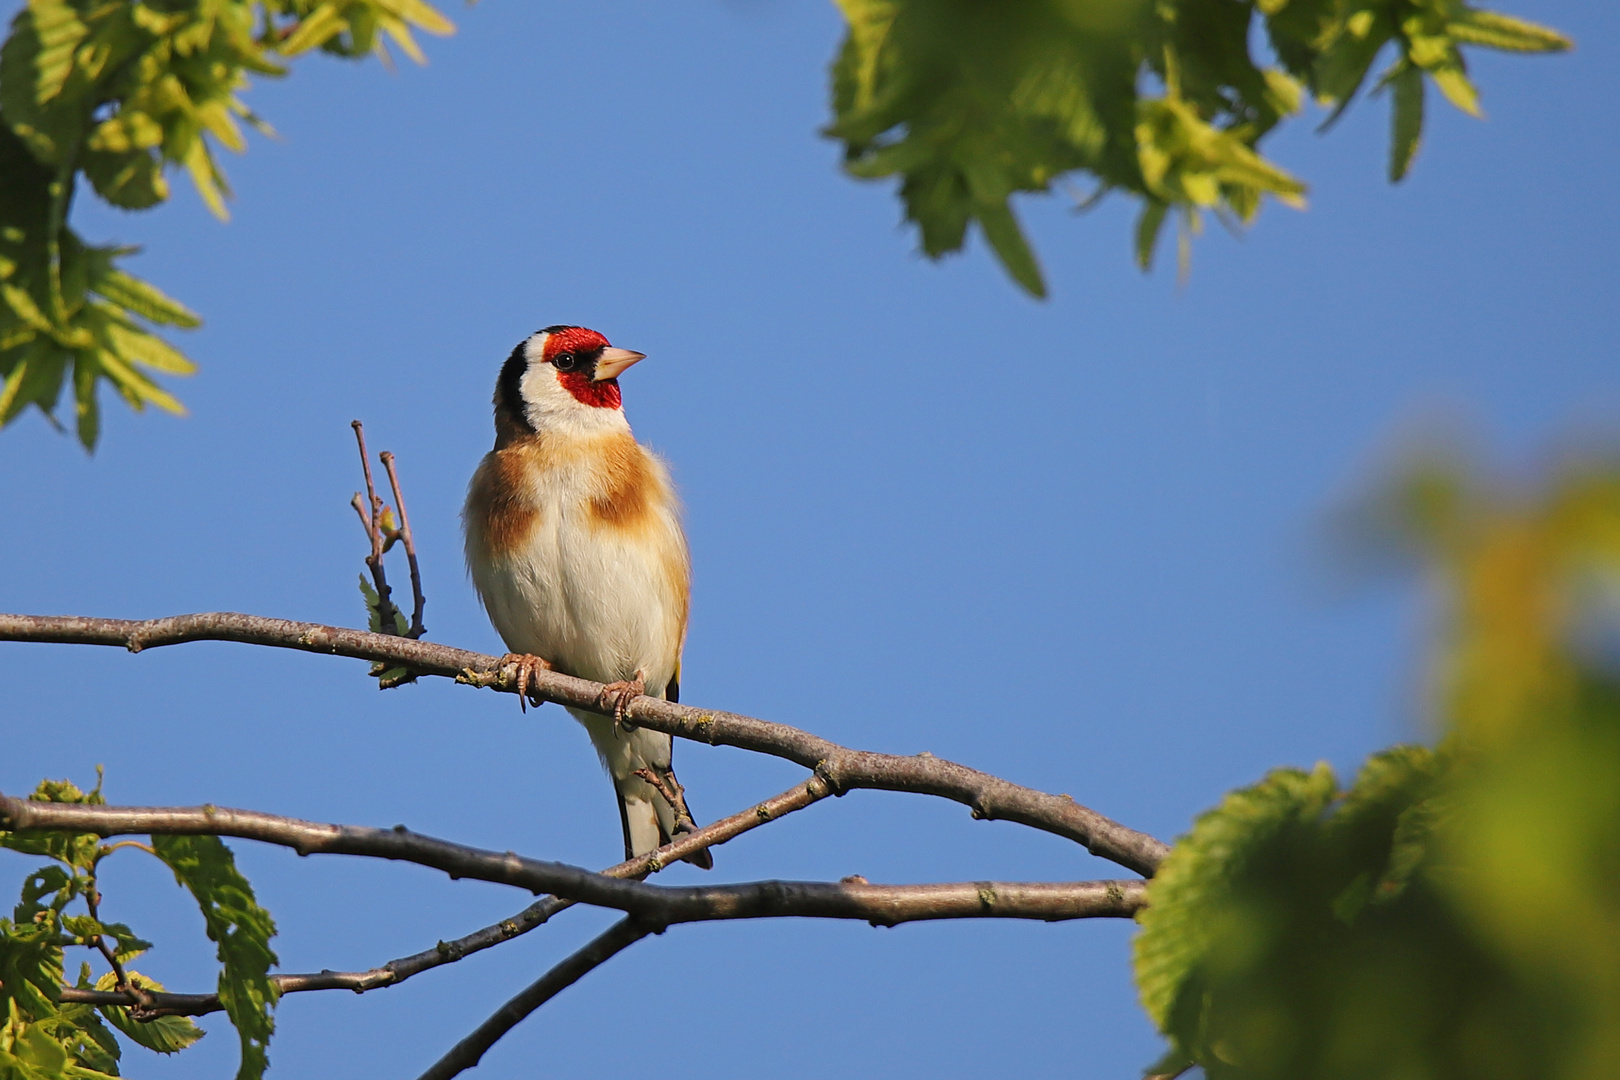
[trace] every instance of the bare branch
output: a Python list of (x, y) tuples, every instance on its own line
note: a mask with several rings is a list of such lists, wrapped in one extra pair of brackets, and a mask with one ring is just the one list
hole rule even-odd
[(413, 594), (413, 612), (410, 627), (406, 636), (416, 640), (426, 634), (423, 619), (425, 603), (418, 560), (410, 528), (409, 520), (395, 466), (395, 457), (391, 451), (382, 451), (379, 456), (388, 476), (399, 517), (398, 535), (406, 551)]
[[(325, 972), (271, 976), (282, 993), (342, 989), (357, 993), (397, 984), (421, 972), (447, 964), (527, 933), (576, 902), (546, 895), (515, 915), (462, 937), (364, 972)], [(832, 791), (819, 777), (812, 777), (782, 793), (641, 856), (602, 871), (607, 876), (638, 880), (703, 848), (712, 847), (827, 797)], [(120, 991), (100, 991), (63, 986), (61, 1000), (96, 1005), (142, 1005), (148, 1015), (202, 1015), (222, 1009), (217, 994), (171, 994), (142, 990), (142, 1001)]]
[[(787, 725), (640, 696), (632, 701), (625, 714), (635, 725), (714, 745), (726, 745), (782, 758), (815, 770), (839, 792), (864, 788), (931, 794), (968, 805), (976, 818), (1012, 821), (1073, 839), (1093, 853), (1147, 876), (1169, 850), (1164, 843), (1082, 806), (1068, 796), (1039, 792), (925, 753), (909, 757), (852, 750)], [(516, 693), (518, 664), (495, 657), (437, 644), (343, 628), (232, 613), (206, 613), (143, 621), (0, 614), (0, 640), (116, 645), (135, 650), (198, 640), (223, 640), (346, 656), (408, 667), (413, 673), (438, 675), (504, 692)], [(529, 678), (530, 695), (607, 716), (600, 700), (604, 685), (550, 671), (534, 671)]]
[(548, 971), (539, 979), (507, 1002), (488, 1019), (422, 1074), (419, 1080), (447, 1080), (478, 1064), (485, 1052), (509, 1031), (535, 1010), (599, 965), (654, 930), (626, 917)]
[(378, 600), (377, 605), (380, 626), (384, 634), (393, 634), (398, 610), (391, 598), (391, 588), (387, 582), (383, 560), (384, 544), (382, 533), (382, 501), (376, 493), (362, 422), (357, 419), (350, 422), (357, 440), (366, 487), (365, 510), (361, 506), (361, 497), (357, 492), (352, 503), (360, 516), (370, 544), (370, 553), (365, 560), (370, 571)]
[(916, 885), (774, 881), (672, 888), (610, 877), (565, 864), (488, 851), (413, 833), (400, 826), (390, 830), (318, 823), (256, 812), (210, 806), (153, 808), (36, 802), (0, 795), (0, 826), (13, 831), (52, 830), (99, 835), (160, 834), (234, 836), (288, 847), (302, 854), (341, 854), (405, 861), (438, 869), (453, 877), (490, 881), (632, 914), (655, 928), (684, 922), (800, 916), (859, 920), (890, 926), (909, 921), (963, 918), (1013, 918), (1052, 921), (1099, 917), (1131, 917), (1142, 906), (1143, 881), (1037, 882), (970, 882)]

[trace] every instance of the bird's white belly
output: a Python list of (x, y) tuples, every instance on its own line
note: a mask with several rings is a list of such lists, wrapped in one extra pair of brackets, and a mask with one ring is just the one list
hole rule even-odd
[(659, 697), (675, 673), (680, 643), (680, 611), (664, 562), (646, 536), (627, 536), (599, 528), (555, 505), (543, 510), (529, 538), (510, 552), (473, 567), (474, 580), (493, 623), (510, 650), (539, 656), (564, 673), (601, 682), (632, 679), (639, 670), (646, 680), (646, 692)]

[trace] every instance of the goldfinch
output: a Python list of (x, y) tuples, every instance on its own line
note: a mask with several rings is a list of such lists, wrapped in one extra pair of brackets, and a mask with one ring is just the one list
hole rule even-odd
[[(611, 346), (602, 334), (582, 327), (556, 324), (534, 333), (515, 348), (500, 369), (494, 397), (495, 443), (471, 479), (463, 517), (467, 566), (487, 615), (520, 666), (520, 682), (537, 666), (610, 685), (603, 699), (619, 713), (637, 693), (676, 700), (689, 606), (690, 566), (678, 502), (664, 461), (636, 441), (622, 409), (618, 376), (645, 355)], [(671, 736), (625, 726), (609, 717), (569, 710), (587, 731), (616, 787), (627, 859), (647, 852), (695, 828), (671, 768)], [(707, 870), (713, 863), (706, 851), (688, 859)]]

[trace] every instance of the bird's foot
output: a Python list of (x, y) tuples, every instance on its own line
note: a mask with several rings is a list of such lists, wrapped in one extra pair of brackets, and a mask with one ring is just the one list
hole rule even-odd
[(544, 702), (538, 697), (531, 699), (528, 693), (529, 683), (537, 672), (553, 670), (551, 664), (542, 658), (528, 654), (507, 653), (503, 656), (500, 663), (502, 668), (509, 664), (516, 665), (517, 691), (520, 701), (520, 708), (524, 711), (531, 700), (538, 706)]
[(621, 680), (605, 685), (599, 695), (599, 704), (604, 708), (612, 708), (616, 724), (623, 726), (628, 707), (635, 698), (645, 693), (645, 683), (644, 674), (638, 670), (632, 680)]
[[(671, 766), (650, 766), (635, 771), (633, 775), (642, 779), (656, 790), (673, 809), (675, 820), (673, 832), (676, 836), (697, 832), (698, 828), (691, 814), (684, 796), (684, 787), (679, 783)], [(712, 869), (713, 863), (712, 856), (706, 848), (685, 856), (684, 860), (704, 869)]]

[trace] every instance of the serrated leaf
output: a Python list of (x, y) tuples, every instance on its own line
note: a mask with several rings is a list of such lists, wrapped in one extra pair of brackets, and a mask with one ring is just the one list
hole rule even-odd
[(1142, 928), (1133, 946), (1136, 983), (1145, 1011), (1180, 1051), (1205, 1060), (1197, 1054), (1198, 1032), (1186, 1028), (1187, 1018), (1177, 1014), (1196, 1007), (1203, 964), (1223, 934), (1254, 933), (1254, 928), (1228, 923), (1214, 917), (1226, 902), (1231, 881), (1247, 861), (1281, 834), (1319, 819), (1337, 792), (1332, 770), (1321, 764), (1311, 774), (1295, 769), (1276, 769), (1258, 784), (1229, 793), (1218, 807), (1199, 816), (1192, 832), (1179, 840), (1148, 885), (1149, 906), (1136, 918)]
[(152, 949), (152, 943), (139, 938), (128, 926), (122, 923), (104, 923), (100, 932), (106, 937), (110, 937), (116, 940), (114, 954), (122, 964)]
[(1458, 5), (1462, 9), (1450, 18), (1447, 24), (1448, 33), (1457, 41), (1509, 51), (1526, 52), (1548, 52), (1563, 51), (1573, 48), (1572, 40), (1550, 28), (1499, 13), (1472, 9)]
[(1436, 69), (1430, 69), (1429, 74), (1442, 94), (1456, 107), (1466, 113), (1477, 118), (1483, 115), (1480, 108), (1477, 89), (1459, 67), (1443, 67)]
[(41, 1079), (56, 1077), (66, 1078), (70, 1059), (66, 1050), (39, 1022), (30, 1025), (16, 1037), (11, 1048), (17, 1059), (29, 1067), (34, 1076)]
[[(99, 1006), (99, 1011), (116, 1029), (143, 1047), (163, 1054), (173, 1054), (185, 1049), (204, 1037), (206, 1033), (187, 1016), (161, 1016), (148, 1021), (138, 1021), (132, 1018), (128, 1008), (119, 1006)], [(146, 990), (163, 992), (167, 989), (160, 983), (133, 970), (126, 970), (127, 974), (134, 985)], [(99, 990), (111, 990), (117, 987), (116, 975), (109, 971), (97, 980), (95, 988)]]
[(34, 329), (48, 333), (55, 329), (54, 323), (47, 317), (25, 288), (8, 283), (0, 286), (0, 296), (19, 319)]
[(111, 204), (123, 209), (135, 210), (146, 209), (166, 201), (171, 193), (164, 173), (162, 161), (154, 154), (146, 152), (112, 153), (89, 150), (82, 156), (80, 164), (97, 194)]
[(218, 985), (219, 998), (238, 1033), (243, 1053), (236, 1080), (259, 1080), (267, 1066), (267, 1046), (274, 1028), (273, 1012), (280, 992), (268, 972), (278, 961), (269, 944), (276, 932), (273, 918), (256, 902), (251, 886), (236, 868), (231, 851), (215, 836), (152, 836), (157, 855), (174, 871), (177, 880), (192, 892), (203, 914), (209, 938), (217, 943), (217, 954), (223, 966)]
[(1167, 217), (1169, 207), (1166, 203), (1155, 200), (1149, 200), (1143, 204), (1135, 229), (1135, 252), (1137, 264), (1141, 270), (1146, 271), (1151, 268), (1160, 233)]
[(200, 135), (191, 139), (182, 159), (195, 188), (212, 214), (221, 221), (228, 221), (230, 216), (224, 200), (228, 193), (221, 175), (205, 142)]
[(73, 382), (76, 419), (76, 433), (81, 443), (87, 451), (93, 452), (99, 439), (100, 427), (100, 416), (97, 388), (100, 371), (92, 359), (81, 353), (76, 355), (73, 367)]
[(454, 24), (424, 0), (379, 0), (379, 6), (427, 32), (441, 36), (448, 36), (455, 32)]
[[(414, 38), (408, 26), (401, 20), (384, 16), (379, 21), (379, 26), (409, 58), (419, 65), (427, 64), (426, 58)], [(378, 39), (375, 46), (379, 52), (379, 57), (386, 57), (387, 53), (382, 41)]]
[(1424, 118), (1424, 82), (1422, 72), (1412, 65), (1403, 63), (1388, 81), (1393, 91), (1391, 148), (1389, 167), (1390, 182), (1398, 182), (1406, 176), (1419, 148)]
[(32, 403), (50, 413), (59, 395), (67, 364), (66, 354), (54, 348), (48, 340), (34, 340), (24, 347), (22, 355), (0, 388), (0, 425), (8, 423)]
[(23, 140), (36, 158), (53, 166), (70, 155), (83, 129), (83, 109), (71, 107), (73, 103), (59, 101), (73, 71), (74, 52), (89, 31), (71, 5), (61, 0), (35, 0), (14, 19), (12, 32), (0, 47), (0, 109), (13, 132)]
[[(30, 831), (21, 833), (0, 831), (0, 847), (25, 853), (45, 855), (77, 870), (90, 871), (98, 858), (99, 837), (92, 834), (60, 831)], [(29, 801), (41, 802), (95, 805), (104, 804), (99, 785), (86, 793), (68, 780), (42, 780), (28, 797)]]
[(165, 373), (181, 375), (194, 374), (196, 365), (168, 343), (149, 333), (110, 321), (102, 328), (108, 345), (119, 357)]
[(292, 33), (279, 43), (278, 50), (283, 56), (292, 56), (320, 46), (343, 30), (347, 24), (341, 13), (341, 6), (336, 3), (323, 3), (299, 22)]
[(201, 318), (189, 309), (150, 284), (114, 267), (109, 260), (99, 272), (93, 270), (89, 282), (89, 287), (108, 300), (153, 323), (188, 328), (194, 328), (201, 325)]
[(986, 239), (1006, 270), (1028, 293), (1037, 298), (1045, 298), (1047, 294), (1040, 268), (1007, 201), (978, 205), (976, 215)]
[(186, 410), (179, 401), (129, 365), (123, 358), (106, 349), (94, 350), (95, 365), (127, 402), (137, 411), (141, 411), (146, 404), (151, 404), (174, 415), (186, 415)]

